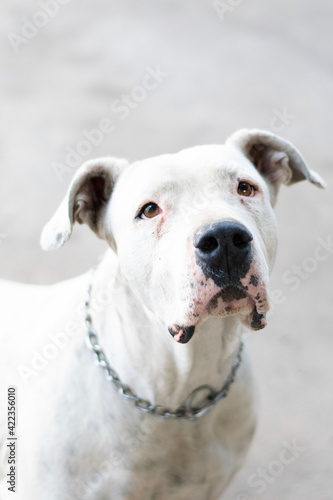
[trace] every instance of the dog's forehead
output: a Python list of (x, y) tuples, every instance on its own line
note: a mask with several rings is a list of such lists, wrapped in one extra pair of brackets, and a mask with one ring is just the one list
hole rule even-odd
[(228, 145), (206, 145), (185, 149), (175, 154), (166, 154), (138, 161), (132, 164), (124, 173), (121, 180), (121, 184), (126, 184), (127, 190), (131, 185), (136, 193), (147, 191), (170, 190), (176, 191), (179, 187), (193, 183), (202, 184), (202, 182), (209, 182), (221, 179), (225, 181), (230, 177), (234, 175), (242, 175), (249, 174), (253, 179), (258, 181), (261, 177), (253, 165), (240, 151), (233, 147)]

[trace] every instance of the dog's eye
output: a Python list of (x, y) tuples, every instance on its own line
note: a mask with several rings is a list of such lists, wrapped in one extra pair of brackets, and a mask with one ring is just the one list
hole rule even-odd
[(244, 196), (249, 197), (253, 195), (256, 189), (255, 186), (251, 185), (250, 183), (245, 181), (241, 181), (240, 183), (239, 181), (237, 192), (238, 190), (238, 194)]
[(139, 217), (142, 218), (150, 219), (155, 217), (161, 212), (160, 207), (156, 204), (152, 202), (150, 202), (143, 206), (139, 214)]

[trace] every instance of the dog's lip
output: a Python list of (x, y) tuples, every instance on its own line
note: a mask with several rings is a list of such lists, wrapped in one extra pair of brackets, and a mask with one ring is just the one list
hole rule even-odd
[[(267, 325), (266, 314), (269, 309), (269, 305), (264, 288), (262, 291), (255, 294), (250, 293), (248, 287), (241, 284), (232, 285), (228, 285), (219, 291), (208, 303), (208, 307), (211, 311), (212, 303), (217, 307), (217, 301), (220, 296), (223, 301), (223, 294), (226, 299), (232, 299), (224, 301), (226, 304), (230, 304), (230, 308), (227, 312), (228, 305), (226, 308), (227, 315), (239, 314), (242, 322), (246, 327), (256, 331), (263, 329)], [(237, 308), (237, 301), (245, 299), (247, 303), (243, 307)]]
[[(199, 315), (197, 313), (194, 324), (188, 326), (175, 323), (168, 327), (168, 331), (177, 342), (184, 344), (190, 341), (195, 331), (196, 326), (200, 324), (208, 315), (212, 315), (212, 310), (218, 309), (218, 299), (221, 298), (225, 304), (230, 304), (230, 306), (227, 305), (224, 311), (223, 317), (239, 314), (241, 320), (245, 326), (253, 330), (258, 330), (263, 329), (266, 325), (266, 313), (269, 309), (267, 299), (261, 300), (259, 293), (255, 296), (249, 293), (248, 289), (240, 284), (230, 284), (222, 288), (209, 299)], [(237, 301), (246, 299), (246, 304), (237, 309)]]
[(169, 332), (178, 343), (186, 344), (192, 337), (194, 333), (195, 329), (195, 325), (187, 326), (174, 324), (170, 326), (169, 325), (168, 330)]
[(190, 293), (184, 295), (183, 302), (186, 309), (186, 314), (179, 322), (169, 323), (168, 330), (175, 340), (180, 343), (187, 343), (193, 335), (196, 327), (198, 326), (210, 316), (227, 317), (239, 315), (240, 321), (248, 328), (254, 330), (260, 330), (266, 326), (266, 321), (265, 317), (269, 307), (266, 284), (255, 267), (241, 280), (230, 280), (225, 283), (223, 287), (218, 287), (213, 283), (211, 279), (199, 278), (195, 287), (195, 281), (185, 290)]
[[(229, 283), (220, 289), (204, 303), (200, 301), (194, 301), (199, 308), (193, 308), (191, 312), (195, 317), (194, 325), (198, 325), (208, 315), (217, 315), (223, 317), (239, 314), (241, 315), (243, 323), (250, 328), (254, 330), (263, 329), (266, 325), (265, 315), (269, 309), (265, 288), (256, 289), (256, 293), (240, 283)], [(222, 303), (218, 300), (221, 299)]]

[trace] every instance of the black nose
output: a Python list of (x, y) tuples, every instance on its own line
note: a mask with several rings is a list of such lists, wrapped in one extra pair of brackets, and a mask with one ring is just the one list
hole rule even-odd
[(195, 236), (194, 243), (196, 250), (196, 259), (206, 276), (213, 278), (217, 285), (222, 286), (218, 282), (222, 278), (228, 277), (234, 279), (238, 279), (245, 276), (250, 266), (252, 258), (251, 243), (253, 237), (246, 227), (236, 221), (229, 220), (221, 222), (215, 222), (200, 229)]

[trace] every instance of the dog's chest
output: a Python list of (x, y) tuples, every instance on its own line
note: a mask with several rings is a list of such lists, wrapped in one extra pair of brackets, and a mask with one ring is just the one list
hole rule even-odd
[[(136, 499), (205, 500), (219, 498), (212, 492), (217, 492), (226, 481), (235, 465), (235, 456), (227, 453), (219, 437), (210, 426), (212, 421), (208, 418), (197, 423), (184, 421), (172, 421), (164, 422), (152, 416), (138, 414), (135, 408), (106, 417), (113, 421), (112, 427), (105, 427), (105, 422), (96, 418), (95, 425), (90, 427), (89, 439), (80, 445), (67, 443), (68, 451), (67, 460), (68, 482), (72, 483), (72, 473), (75, 478), (75, 491), (95, 500), (120, 499), (125, 500)], [(88, 432), (80, 432), (80, 436), (88, 436)]]
[[(218, 493), (228, 480), (236, 464), (238, 458), (227, 439), (221, 437), (220, 426), (216, 422), (216, 413), (209, 414), (195, 422), (180, 419), (164, 420), (140, 411), (117, 393), (112, 385), (106, 384), (103, 375), (100, 379), (97, 365), (93, 365), (92, 372), (74, 376), (67, 383), (67, 392), (58, 400), (60, 411), (54, 418), (53, 427), (57, 427), (61, 421), (61, 434), (53, 433), (48, 448), (54, 450), (52, 464), (39, 463), (40, 473), (46, 480), (49, 473), (49, 487), (59, 489), (60, 485), (52, 485), (52, 477), (63, 477), (64, 498), (84, 498), (94, 500), (150, 500), (154, 499), (163, 500), (206, 500), (219, 498)], [(90, 379), (94, 374), (94, 384), (90, 387), (82, 382)]]

